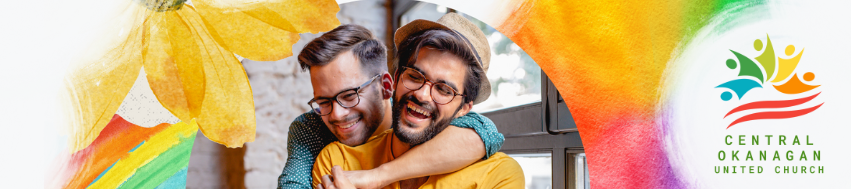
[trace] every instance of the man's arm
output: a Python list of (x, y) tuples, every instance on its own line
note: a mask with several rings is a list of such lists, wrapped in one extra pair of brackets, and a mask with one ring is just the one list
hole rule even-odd
[(486, 155), (481, 159), (486, 159), (492, 155), (498, 152), (503, 144), (504, 140), (504, 136), (500, 133), (498, 131), (494, 123), (488, 118), (484, 116), (474, 112), (470, 112), (464, 116), (455, 119), (449, 124), (462, 128), (470, 128), (474, 129), (484, 144)]
[(278, 179), (278, 189), (301, 188), (301, 189), (312, 188), (311, 184), (312, 180), (311, 173), (316, 157), (322, 148), (337, 139), (327, 129), (319, 116), (310, 111), (295, 119), (292, 123), (289, 128), (287, 147), (288, 153), (287, 162)]
[(472, 112), (453, 121), (450, 126), (430, 140), (413, 148), (398, 158), (382, 165), (375, 169), (363, 171), (348, 171), (346, 175), (352, 183), (361, 188), (378, 188), (400, 180), (447, 173), (459, 170), (498, 151), (504, 140), (503, 136), (497, 132), (494, 124), (486, 117)]

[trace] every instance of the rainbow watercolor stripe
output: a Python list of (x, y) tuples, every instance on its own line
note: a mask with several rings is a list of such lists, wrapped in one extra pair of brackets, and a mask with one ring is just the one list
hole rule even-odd
[(116, 114), (98, 136), (91, 145), (73, 154), (63, 163), (59, 179), (64, 180), (62, 188), (185, 188), (189, 157), (198, 128), (194, 120), (190, 123), (162, 124), (149, 128), (141, 127), (128, 122)]

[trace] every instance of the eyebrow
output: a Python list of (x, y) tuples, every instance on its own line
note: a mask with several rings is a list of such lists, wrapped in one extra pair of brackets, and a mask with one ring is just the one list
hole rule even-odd
[[(460, 91), (457, 86), (453, 83), (442, 79), (438, 79), (434, 82), (443, 83), (449, 86), (455, 90), (456, 91)], [(424, 75), (424, 76), (428, 74), (427, 73), (421, 69), (413, 65), (409, 66), (407, 66), (413, 69), (418, 71)]]
[(337, 92), (331, 97), (316, 96), (313, 98), (317, 100), (322, 99), (327, 99), (329, 100), (346, 91), (352, 90), (357, 88), (359, 87), (350, 87), (352, 88), (348, 88)]
[[(336, 93), (334, 96), (336, 97), (346, 91), (354, 90), (358, 90), (363, 87), (366, 87), (366, 85), (371, 84), (377, 78), (382, 74), (376, 74), (376, 75), (371, 77), (370, 80), (366, 81), (365, 83), (360, 85), (356, 87), (345, 89)], [(314, 97), (314, 99), (331, 99), (335, 97), (332, 97), (320, 97), (316, 96), (318, 97)]]

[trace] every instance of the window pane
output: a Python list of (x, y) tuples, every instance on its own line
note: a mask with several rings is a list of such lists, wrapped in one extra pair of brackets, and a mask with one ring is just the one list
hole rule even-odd
[(490, 66), (487, 75), (492, 87), (491, 96), (485, 101), (473, 107), (472, 111), (479, 112), (486, 112), (525, 104), (541, 102), (541, 69), (533, 59), (527, 54), (521, 48), (508, 38), (490, 26), (472, 17), (464, 15), (480, 28), (487, 37), (491, 50)]
[(522, 168), (525, 177), (526, 189), (552, 189), (552, 158), (550, 153), (546, 153), (544, 154), (514, 154), (508, 155), (513, 158), (519, 163)]
[(579, 189), (589, 189), (590, 187), (590, 180), (588, 172), (587, 162), (586, 158), (585, 153), (580, 153), (575, 155), (575, 161), (576, 168), (575, 172), (576, 178), (575, 177), (576, 183), (576, 188)]

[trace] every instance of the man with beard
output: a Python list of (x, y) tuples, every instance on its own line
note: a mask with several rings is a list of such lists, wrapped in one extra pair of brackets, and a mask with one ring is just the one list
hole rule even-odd
[[(350, 178), (343, 171), (371, 169), (382, 165), (408, 153), (413, 148), (427, 143), (447, 128), (451, 120), (467, 114), (474, 104), (484, 101), (490, 94), (490, 85), (485, 74), (489, 64), (490, 50), (484, 34), (468, 20), (455, 13), (450, 13), (445, 15), (436, 22), (416, 20), (398, 29), (394, 41), (398, 48), (398, 60), (395, 65), (394, 79), (398, 81), (393, 94), (392, 129), (381, 133), (360, 146), (352, 147), (336, 142), (325, 147), (317, 158), (313, 171), (313, 185), (318, 188), (355, 188), (349, 184)], [(412, 178), (388, 184), (385, 188), (521, 188), (525, 186), (522, 170), (517, 162), (503, 153), (496, 153), (487, 159), (479, 161), (453, 173)]]
[[(308, 103), (312, 110), (295, 119), (289, 129), (288, 148), (289, 156), (285, 167), (279, 179), (278, 188), (310, 188), (312, 182), (310, 174), (316, 157), (321, 149), (330, 143), (338, 140), (340, 145), (355, 146), (363, 144), (372, 136), (382, 133), (390, 128), (391, 118), (391, 98), (394, 82), (387, 70), (386, 49), (366, 28), (355, 25), (342, 25), (307, 44), (297, 58), (304, 71), (309, 69), (314, 96)], [(404, 179), (446, 173), (458, 170), (475, 162), (480, 159), (486, 159), (500, 148), (504, 139), (490, 120), (476, 113), (469, 113), (452, 121), (453, 127), (449, 127), (435, 137), (434, 142), (425, 143), (411, 150), (408, 155), (400, 157), (396, 160), (370, 170), (346, 172), (357, 187), (374, 188)]]

